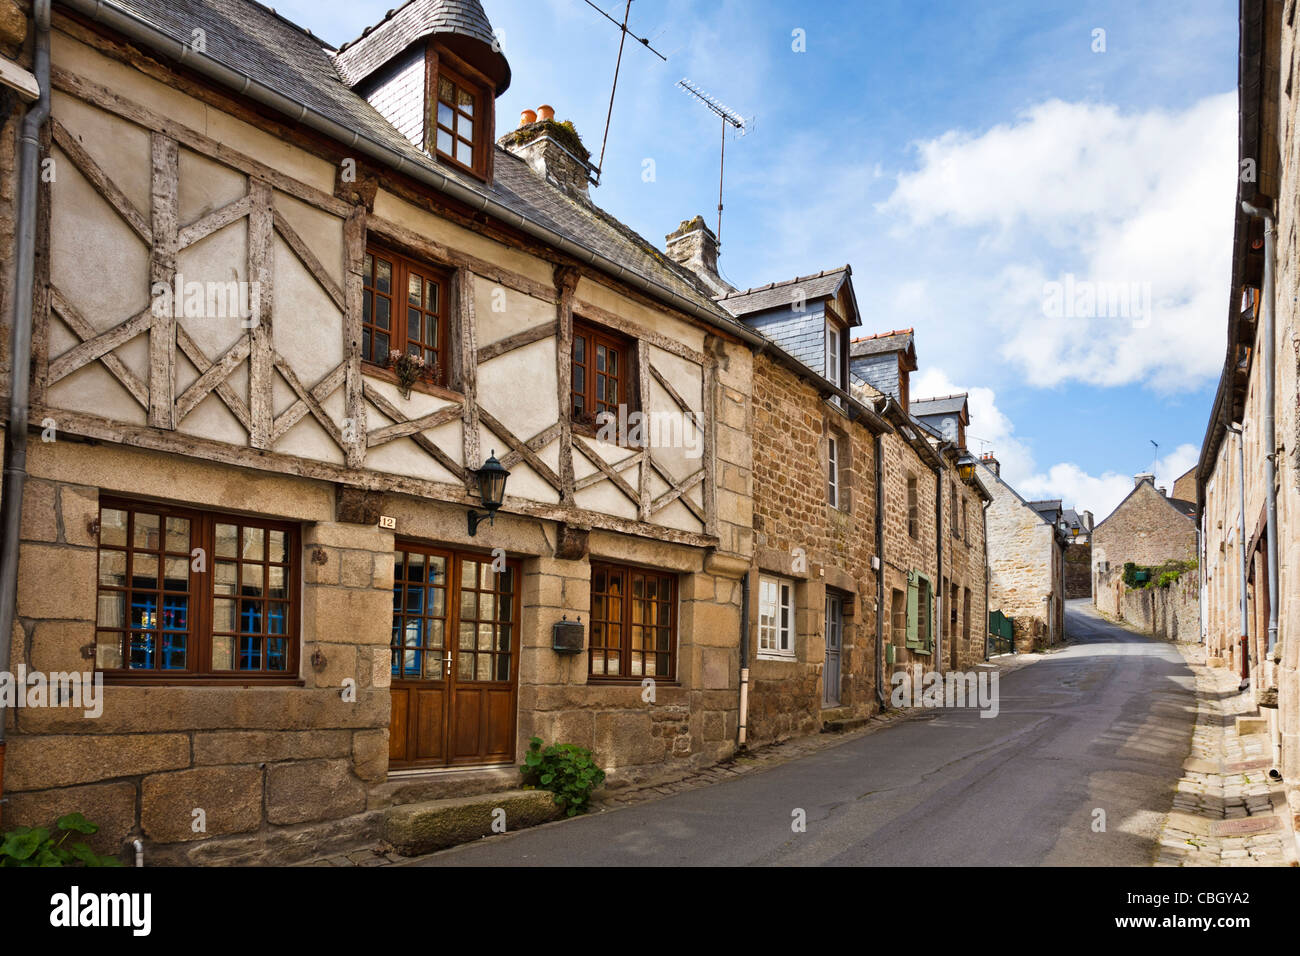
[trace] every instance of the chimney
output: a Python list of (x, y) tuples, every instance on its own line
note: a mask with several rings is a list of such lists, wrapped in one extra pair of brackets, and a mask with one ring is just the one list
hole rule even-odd
[(1156, 475), (1148, 473), (1137, 474), (1134, 478), (1135, 487), (1140, 487), (1145, 482), (1149, 482), (1154, 488), (1155, 476)]
[(571, 122), (555, 122), (553, 108), (543, 104), (536, 111), (524, 110), (521, 114), (520, 127), (498, 139), (498, 145), (525, 161), (537, 175), (561, 189), (572, 198), (589, 201), (590, 152), (586, 149)]
[(1086, 532), (1092, 532), (1094, 525), (1094, 516), (1091, 511), (1085, 510), (1083, 513), (1083, 526)]
[(1168, 498), (1168, 492), (1167, 487), (1163, 486), (1159, 486), (1157, 489), (1162, 496)]
[(707, 226), (702, 217), (698, 215), (691, 220), (683, 220), (675, 231), (667, 236), (666, 251), (671, 259), (695, 273), (716, 297), (737, 290), (718, 275), (717, 263), (719, 251), (717, 238)]
[(985, 465), (996, 476), (1000, 477), (1000, 463), (992, 453), (985, 453), (980, 458), (981, 463)]

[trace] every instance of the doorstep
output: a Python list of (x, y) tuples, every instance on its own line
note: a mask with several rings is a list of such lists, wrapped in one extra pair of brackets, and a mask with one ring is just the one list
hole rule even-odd
[(564, 814), (563, 809), (556, 804), (554, 794), (544, 790), (511, 790), (484, 795), (435, 800), (392, 807), (385, 811), (381, 829), (383, 840), (399, 855), (409, 857), (433, 852), (504, 832), (512, 832), (555, 820)]
[(520, 772), (515, 764), (447, 770), (442, 768), (422, 772), (404, 771), (390, 774), (387, 782), (370, 787), (367, 809), (378, 810), (403, 805), (455, 797), (471, 797), (517, 789), (521, 783)]

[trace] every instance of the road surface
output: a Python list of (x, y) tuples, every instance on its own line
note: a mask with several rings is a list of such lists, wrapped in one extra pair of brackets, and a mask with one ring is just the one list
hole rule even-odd
[[(491, 838), (426, 857), (414, 864), (423, 866), (818, 865), (1149, 865), (1154, 859), (1157, 833), (1189, 750), (1195, 713), (1194, 678), (1173, 646), (1140, 637), (1097, 618), (1089, 601), (1076, 601), (1066, 610), (1070, 646), (1000, 677), (1000, 714), (989, 720), (972, 709), (942, 709), (763, 771), (650, 802)], [(806, 831), (792, 830), (797, 810), (805, 811)]]

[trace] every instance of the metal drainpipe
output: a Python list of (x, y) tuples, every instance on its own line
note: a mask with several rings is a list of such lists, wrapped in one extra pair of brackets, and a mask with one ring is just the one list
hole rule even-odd
[[(988, 561), (987, 512), (993, 501), (986, 500), (983, 505), (981, 513), (984, 551), (985, 556), (984, 587), (984, 610), (983, 633), (985, 634), (984, 643), (985, 652), (984, 657), (985, 661), (989, 660), (988, 647), (990, 612), (988, 607), (990, 584), (990, 570)], [(1014, 635), (1012, 641), (1014, 650)]]
[(943, 443), (938, 447), (939, 465), (935, 468), (936, 484), (936, 578), (935, 585), (936, 591), (935, 608), (938, 621), (934, 622), (935, 643), (931, 662), (936, 672), (943, 673), (943, 632), (946, 619), (946, 590), (943, 579), (943, 529), (942, 525), (943, 511), (943, 454), (948, 443)]
[(1276, 224), (1270, 211), (1242, 202), (1242, 208), (1246, 213), (1263, 219), (1265, 224), (1264, 288), (1261, 307), (1263, 313), (1262, 334), (1263, 342), (1262, 357), (1264, 378), (1262, 443), (1265, 451), (1265, 486), (1269, 613), (1267, 647), (1268, 655), (1272, 655), (1276, 645), (1278, 629), (1278, 601), (1279, 581), (1277, 531), (1275, 403), (1275, 324), (1274, 305)]
[(739, 647), (740, 651), (740, 689), (737, 745), (742, 751), (747, 745), (747, 725), (749, 682), (749, 638), (750, 598), (750, 574), (748, 568), (742, 578), (741, 630)]
[[(50, 112), (50, 0), (34, 0), (34, 74), (39, 85), (39, 96), (24, 115), (19, 140), (19, 191), (16, 224), (15, 294), (11, 326), (10, 354), (11, 358), (10, 406), (4, 441), (3, 498), (0, 502), (0, 613), (0, 674), (9, 671), (13, 627), (16, 615), (16, 592), (28, 430), (38, 184), (40, 153), (40, 132)], [(4, 702), (0, 697), (0, 799), (3, 795), (5, 736)]]
[(1249, 685), (1248, 662), (1248, 639), (1247, 565), (1245, 529), (1246, 500), (1245, 489), (1244, 446), (1244, 427), (1236, 425), (1230, 425), (1226, 428), (1238, 436), (1237, 451), (1240, 504), (1238, 531), (1238, 548), (1240, 560), (1240, 639), (1242, 655), (1241, 690), (1246, 689)]
[(884, 676), (884, 607), (885, 595), (884, 572), (885, 566), (884, 543), (884, 518), (885, 510), (883, 502), (884, 488), (883, 459), (883, 435), (879, 433), (874, 436), (875, 458), (876, 520), (876, 552), (879, 565), (877, 571), (876, 694), (881, 711), (887, 710), (888, 697), (883, 690)]

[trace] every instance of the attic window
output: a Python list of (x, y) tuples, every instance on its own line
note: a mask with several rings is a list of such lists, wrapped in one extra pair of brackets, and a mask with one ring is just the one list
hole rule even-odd
[(446, 62), (451, 56), (441, 52), (437, 57), (436, 76), (433, 88), (435, 102), (431, 111), (432, 147), (438, 157), (481, 177), (486, 177), (487, 142), (491, 112), (489, 96), (484, 85), (470, 79), (467, 74), (455, 70)]

